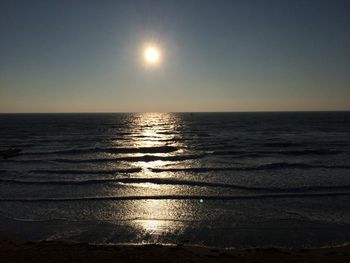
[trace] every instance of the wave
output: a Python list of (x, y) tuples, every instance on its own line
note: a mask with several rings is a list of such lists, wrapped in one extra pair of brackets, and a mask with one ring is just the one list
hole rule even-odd
[(211, 153), (214, 155), (236, 155), (239, 157), (260, 157), (262, 156), (271, 154), (276, 155), (287, 155), (291, 156), (310, 155), (330, 155), (344, 153), (344, 151), (331, 149), (316, 149), (314, 150), (310, 149), (306, 149), (304, 150), (293, 150), (271, 151), (245, 151), (235, 150), (219, 151), (215, 151)]
[(27, 155), (55, 155), (59, 154), (70, 155), (80, 154), (93, 153), (112, 153), (116, 154), (127, 153), (169, 153), (174, 152), (178, 150), (178, 148), (173, 146), (157, 146), (155, 147), (137, 147), (129, 148), (125, 147), (113, 148), (100, 148), (98, 147), (94, 148), (78, 149), (64, 150), (45, 152), (30, 152), (24, 153)]
[(34, 144), (24, 143), (16, 143), (12, 144), (6, 143), (0, 143), (0, 147), (5, 149), (12, 148), (29, 148), (34, 146)]
[[(30, 142), (33, 142), (32, 146), (33, 145), (43, 144), (54, 143), (82, 143), (86, 144), (88, 142), (96, 142), (101, 141), (101, 138), (95, 137), (97, 138), (87, 138), (89, 137), (77, 138), (72, 137), (70, 138), (61, 138), (63, 139), (55, 138), (40, 138), (30, 139)], [(106, 139), (107, 141), (107, 138)]]
[(305, 145), (305, 143), (289, 142), (269, 142), (260, 144), (261, 146), (268, 147), (279, 147), (277, 148), (282, 147), (280, 148), (285, 147), (296, 147)]
[(291, 168), (306, 169), (321, 168), (332, 169), (350, 169), (350, 166), (346, 165), (333, 165), (313, 164), (299, 163), (295, 163), (279, 162), (281, 163), (276, 163), (266, 164), (255, 167), (253, 167), (253, 169), (262, 170), (267, 170), (272, 169), (270, 170), (277, 169)]
[(30, 164), (37, 163), (43, 163), (50, 162), (50, 160), (33, 159), (15, 160), (17, 159), (4, 159), (6, 160), (1, 160), (1, 162), (8, 163), (32, 163)]
[(135, 184), (149, 183), (161, 185), (179, 185), (183, 186), (204, 187), (209, 187), (228, 188), (240, 190), (253, 191), (276, 192), (294, 192), (294, 193), (310, 191), (322, 191), (329, 190), (327, 191), (342, 190), (350, 190), (350, 185), (321, 186), (312, 186), (290, 187), (285, 188), (275, 187), (244, 186), (242, 185), (229, 184), (210, 182), (204, 182), (185, 180), (172, 179), (158, 178), (107, 178), (99, 179), (77, 180), (42, 180), (38, 181), (30, 180), (6, 179), (2, 178), (1, 177), (0, 182), (7, 183), (17, 184), (32, 185), (82, 185), (99, 184), (112, 183)]
[(176, 131), (166, 131), (162, 130), (164, 131), (159, 131), (155, 132), (158, 134), (167, 135), (177, 135), (182, 134), (180, 132)]
[(342, 146), (349, 145), (346, 141), (328, 141), (324, 142), (272, 142), (260, 143), (259, 145), (263, 146), (264, 147), (278, 148), (295, 147), (307, 147), (311, 148), (325, 147), (326, 145), (330, 147)]
[(162, 156), (148, 155), (145, 155), (141, 156), (132, 156), (126, 157), (108, 158), (86, 159), (55, 159), (52, 161), (63, 163), (90, 163), (111, 162), (116, 162), (120, 161), (133, 162), (141, 162), (162, 161), (181, 161), (194, 159), (198, 159), (203, 157), (203, 155), (189, 155), (167, 156)]
[(44, 169), (36, 170), (29, 170), (28, 172), (32, 173), (45, 174), (107, 174), (126, 173), (134, 173), (141, 172), (143, 168), (137, 167), (134, 168), (117, 169), (109, 170), (42, 170)]
[(339, 154), (344, 152), (345, 151), (330, 149), (317, 149), (313, 150), (309, 149), (304, 149), (306, 150), (294, 150), (284, 151), (274, 152), (276, 153), (286, 155), (326, 155)]
[(253, 153), (253, 152), (244, 151), (238, 150), (223, 150), (221, 151), (213, 151), (212, 154), (215, 155), (241, 155)]
[(94, 163), (117, 162), (123, 162), (121, 161), (130, 162), (141, 162), (164, 161), (183, 161), (188, 160), (199, 159), (205, 156), (204, 154), (199, 154), (197, 155), (187, 155), (167, 156), (149, 155), (135, 156), (131, 156), (111, 158), (103, 158), (81, 159), (68, 159), (64, 158), (48, 159), (33, 159), (15, 160), (11, 159), (1, 160), (2, 162), (13, 163), (45, 163), (49, 162), (68, 163)]
[(227, 156), (228, 156), (231, 158), (239, 158), (237, 159), (244, 158), (259, 158), (264, 156), (268, 153), (264, 152), (264, 154), (257, 152), (238, 151), (234, 150), (232, 151), (230, 150), (228, 151), (215, 151), (211, 152), (212, 155)]
[(83, 197), (74, 197), (52, 198), (1, 198), (0, 202), (56, 202), (79, 201), (106, 201), (139, 200), (204, 200), (202, 201), (211, 200), (260, 200), (264, 199), (287, 198), (311, 198), (328, 197), (349, 196), (350, 192), (323, 192), (321, 193), (293, 193), (271, 194), (245, 195), (226, 195), (222, 196), (216, 195), (160, 195), (138, 196), (105, 196)]
[(314, 164), (296, 163), (292, 163), (280, 162), (282, 163), (277, 163), (265, 164), (256, 166), (252, 166), (244, 167), (246, 166), (234, 167), (203, 167), (181, 168), (149, 168), (153, 172), (196, 172), (194, 173), (217, 171), (246, 171), (269, 170), (273, 170), (293, 168), (298, 169), (312, 169), (316, 168), (337, 169), (350, 169), (350, 166), (342, 165), (320, 165)]

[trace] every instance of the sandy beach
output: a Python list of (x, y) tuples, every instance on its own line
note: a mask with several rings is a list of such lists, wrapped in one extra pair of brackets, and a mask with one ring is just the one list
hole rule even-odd
[(15, 262), (79, 262), (126, 262), (130, 263), (137, 262), (273, 262), (315, 262), (319, 263), (326, 262), (350, 262), (350, 245), (334, 248), (310, 249), (302, 249), (294, 250), (270, 248), (264, 249), (217, 249), (211, 248), (180, 245), (167, 246), (155, 244), (149, 245), (94, 245), (83, 243), (75, 243), (59, 241), (50, 242), (46, 241), (39, 242), (21, 241), (6, 237), (2, 237), (0, 243), (0, 263)]

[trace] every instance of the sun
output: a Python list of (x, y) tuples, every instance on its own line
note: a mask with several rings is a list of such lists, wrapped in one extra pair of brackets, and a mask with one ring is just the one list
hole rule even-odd
[(146, 64), (151, 65), (156, 65), (160, 63), (161, 61), (161, 53), (159, 48), (155, 46), (148, 46), (144, 48), (143, 53), (144, 60)]

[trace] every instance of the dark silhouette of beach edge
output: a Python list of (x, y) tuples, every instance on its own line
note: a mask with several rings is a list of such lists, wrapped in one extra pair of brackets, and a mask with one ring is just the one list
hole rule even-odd
[(317, 263), (328, 262), (350, 262), (350, 245), (339, 247), (312, 249), (288, 249), (268, 248), (260, 249), (256, 248), (248, 249), (219, 249), (196, 246), (188, 246), (183, 244), (173, 245), (162, 245), (158, 244), (144, 245), (96, 245), (84, 243), (76, 243), (65, 241), (46, 241), (36, 242), (19, 240), (6, 236), (0, 236), (0, 263), (15, 262), (37, 263), (44, 262), (116, 262), (125, 262), (129, 263), (138, 262), (201, 262), (273, 262), (302, 262), (306, 263), (313, 262)]

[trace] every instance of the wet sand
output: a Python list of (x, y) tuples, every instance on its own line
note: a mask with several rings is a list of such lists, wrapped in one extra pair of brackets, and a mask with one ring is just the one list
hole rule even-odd
[(15, 262), (37, 263), (44, 262), (124, 262), (130, 263), (137, 262), (165, 262), (169, 263), (174, 262), (268, 262), (272, 263), (277, 262), (302, 262), (306, 263), (311, 262), (319, 263), (328, 262), (350, 262), (350, 245), (342, 247), (331, 248), (291, 250), (271, 248), (269, 249), (216, 249), (201, 247), (179, 245), (175, 246), (153, 245), (93, 245), (81, 243), (74, 243), (57, 241), (51, 242), (46, 241), (40, 242), (32, 242), (15, 240), (7, 237), (2, 237), (0, 243), (0, 263)]

